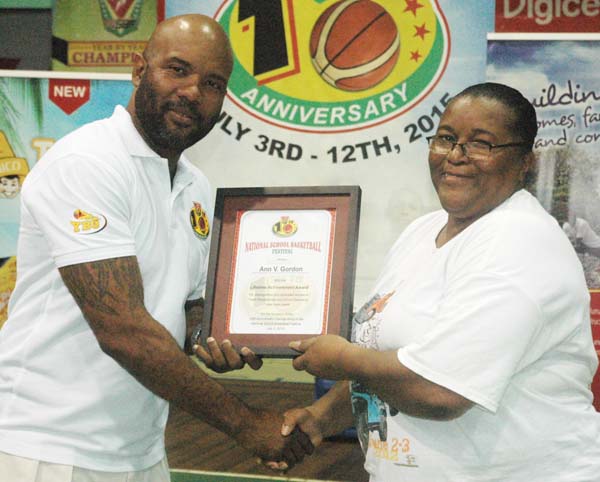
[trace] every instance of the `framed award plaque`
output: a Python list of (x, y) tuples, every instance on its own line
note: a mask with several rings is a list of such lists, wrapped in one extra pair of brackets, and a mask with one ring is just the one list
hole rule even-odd
[(220, 342), (227, 338), (237, 347), (247, 346), (257, 354), (269, 357), (291, 357), (298, 354), (287, 346), (290, 341), (327, 334), (336, 334), (349, 339), (351, 325), (361, 193), (359, 186), (217, 188), (202, 331), (202, 341), (211, 336)]

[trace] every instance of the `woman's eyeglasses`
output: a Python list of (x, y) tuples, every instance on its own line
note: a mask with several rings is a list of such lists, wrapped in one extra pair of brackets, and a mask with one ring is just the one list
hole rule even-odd
[(458, 143), (448, 136), (431, 136), (426, 138), (428, 142), (430, 151), (436, 154), (443, 155), (448, 155), (458, 145), (466, 157), (471, 160), (483, 160), (488, 159), (493, 149), (516, 146), (526, 146), (525, 142), (514, 142), (502, 144), (493, 144), (482, 141), (471, 141), (463, 143)]

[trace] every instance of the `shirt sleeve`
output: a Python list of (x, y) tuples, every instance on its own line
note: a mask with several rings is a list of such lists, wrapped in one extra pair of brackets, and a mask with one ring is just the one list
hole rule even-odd
[(70, 155), (56, 160), (45, 168), (45, 172), (29, 185), (25, 185), (22, 193), (24, 205), (33, 217), (37, 226), (47, 242), (51, 253), (58, 267), (116, 257), (135, 255), (135, 242), (129, 225), (130, 213), (130, 205), (131, 179), (127, 180), (123, 172), (118, 172), (106, 162), (87, 155)]
[(195, 177), (194, 189), (196, 198), (201, 200), (205, 212), (209, 223), (209, 233), (208, 237), (204, 243), (205, 250), (202, 251), (202, 266), (200, 270), (190, 294), (187, 300), (194, 300), (205, 297), (205, 292), (207, 283), (209, 262), (209, 257), (211, 241), (213, 234), (214, 208), (214, 203), (211, 198), (212, 194), (212, 188), (208, 179), (201, 170), (187, 162)]
[(495, 412), (510, 380), (519, 369), (534, 337), (540, 330), (542, 323), (542, 315), (537, 305), (515, 284), (503, 277), (481, 272), (460, 278), (449, 286), (436, 318), (436, 326), (421, 339), (398, 350), (398, 359), (405, 366), (427, 379), (458, 393), (489, 410)]
[(570, 297), (564, 291), (572, 288), (560, 279), (568, 277), (571, 248), (556, 224), (546, 222), (546, 218), (519, 213), (515, 210), (496, 214), (471, 227), (446, 247), (448, 254), (438, 275), (443, 277), (443, 293), (433, 313), (435, 320), (430, 330), (398, 351), (399, 361), (410, 369), (432, 381), (462, 395), (490, 411), (495, 412), (511, 381), (543, 355), (548, 345), (548, 303), (558, 306), (564, 306)]

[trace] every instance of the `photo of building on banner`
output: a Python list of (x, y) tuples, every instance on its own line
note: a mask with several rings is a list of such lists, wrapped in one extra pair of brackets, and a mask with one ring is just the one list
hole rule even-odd
[(21, 71), (0, 71), (0, 100), (4, 115), (0, 117), (0, 328), (6, 319), (9, 298), (15, 283), (16, 271), (16, 255), (20, 208), (20, 190), (26, 176), (38, 160), (57, 140), (78, 127), (93, 120), (111, 115), (116, 102), (126, 104), (132, 88), (129, 76), (114, 74), (82, 74)]
[[(488, 52), (487, 79), (508, 84), (522, 91), (535, 107), (538, 119), (538, 135), (535, 146), (537, 165), (535, 179), (530, 188), (543, 205), (557, 220), (571, 241), (583, 266), (591, 297), (591, 322), (596, 349), (600, 356), (600, 80), (597, 71), (597, 61), (600, 57), (600, 34), (495, 34), (488, 36)], [(596, 384), (600, 395), (600, 381), (597, 377)]]

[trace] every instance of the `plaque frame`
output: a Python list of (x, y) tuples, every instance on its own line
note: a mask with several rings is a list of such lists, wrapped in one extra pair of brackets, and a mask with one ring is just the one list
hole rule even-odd
[[(219, 343), (228, 338), (238, 350), (244, 346), (249, 347), (255, 354), (272, 358), (290, 358), (299, 354), (288, 347), (288, 342), (325, 334), (334, 334), (350, 339), (360, 212), (361, 190), (359, 186), (289, 186), (285, 187), (217, 188), (216, 193), (215, 210), (212, 228), (212, 234), (201, 335), (201, 341), (206, 346), (207, 337), (214, 337)], [(294, 209), (303, 211), (318, 210), (331, 210), (336, 213), (331, 242), (331, 263), (327, 286), (327, 310), (321, 333), (308, 335), (293, 333), (280, 334), (248, 333), (233, 333), (229, 331), (234, 275), (232, 271), (237, 245), (235, 237), (238, 227), (238, 213), (257, 210), (272, 210), (293, 211)]]

